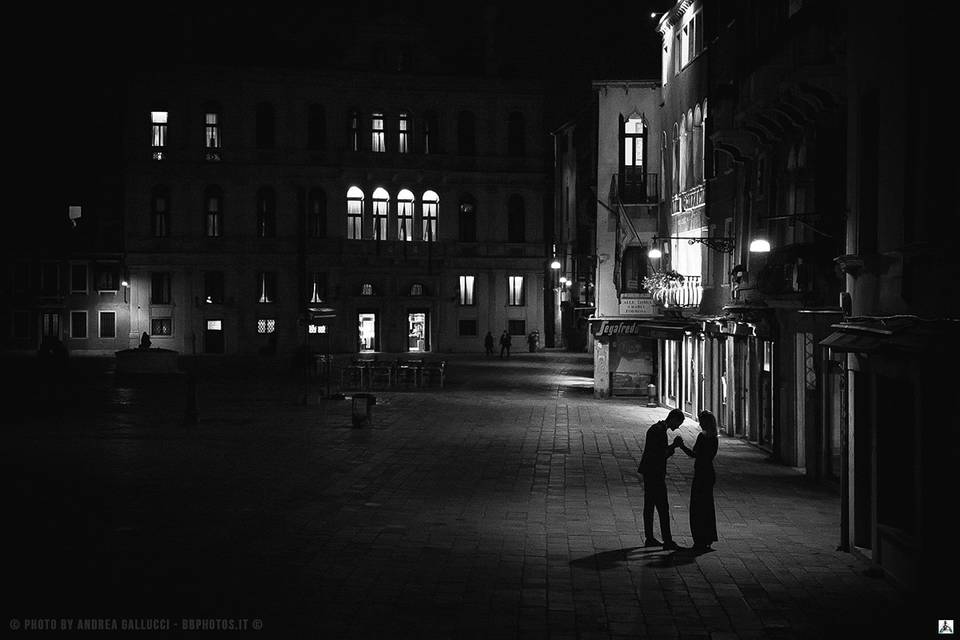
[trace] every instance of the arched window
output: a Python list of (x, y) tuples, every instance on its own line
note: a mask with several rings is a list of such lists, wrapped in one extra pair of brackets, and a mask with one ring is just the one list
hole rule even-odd
[(222, 144), (221, 133), (221, 111), (220, 106), (216, 103), (210, 102), (205, 105), (204, 110), (204, 159), (208, 161), (217, 161), (221, 160), (221, 148)]
[(525, 205), (522, 197), (518, 195), (512, 195), (508, 201), (508, 226), (507, 241), (513, 243), (520, 243), (525, 242), (525, 229), (526, 225), (525, 212)]
[(323, 106), (319, 104), (310, 104), (308, 108), (307, 131), (307, 143), (308, 149), (315, 150), (321, 149), (325, 146), (326, 140), (326, 114)]
[(431, 190), (426, 190), (422, 197), (422, 214), (423, 240), (429, 242), (436, 240), (438, 231), (438, 217), (439, 197), (437, 193)]
[(402, 241), (411, 241), (413, 237), (414, 213), (414, 195), (409, 189), (403, 189), (398, 193), (397, 203), (397, 212), (398, 238)]
[(462, 111), (458, 117), (458, 150), (461, 155), (475, 155), (476, 151), (476, 141), (475, 118), (471, 111)]
[(695, 184), (702, 183), (704, 176), (704, 161), (703, 130), (704, 132), (702, 111), (699, 104), (694, 108), (692, 121), (693, 127), (693, 133), (691, 137), (692, 148), (693, 180)]
[(255, 125), (256, 147), (262, 149), (274, 148), (275, 142), (275, 114), (273, 105), (267, 101), (257, 104), (255, 117), (256, 119)]
[(666, 169), (668, 145), (667, 138), (667, 133), (664, 129), (661, 133), (660, 164), (660, 196), (661, 202), (666, 196), (668, 187), (667, 186), (667, 182)]
[(389, 194), (383, 187), (375, 189), (373, 193), (373, 237), (377, 240), (388, 240), (388, 224)]
[(422, 283), (413, 283), (410, 288), (409, 295), (412, 297), (418, 297), (424, 295), (424, 287)]
[(525, 155), (525, 125), (523, 115), (519, 112), (514, 111), (509, 114), (508, 121), (508, 154), (512, 156), (519, 157)]
[(223, 198), (222, 190), (217, 186), (212, 186), (206, 187), (204, 200), (205, 202), (205, 233), (206, 237), (211, 238), (220, 237), (222, 234)]
[(257, 236), (261, 238), (275, 237), (276, 233), (276, 198), (274, 190), (269, 187), (262, 187), (257, 194)]
[(362, 239), (362, 225), (364, 202), (364, 194), (362, 190), (355, 186), (351, 186), (348, 190), (347, 195), (347, 239)]
[(308, 223), (310, 236), (316, 238), (322, 238), (326, 237), (327, 231), (327, 205), (325, 192), (319, 188), (314, 188), (310, 190), (308, 198), (308, 206), (309, 218)]
[(459, 208), (459, 240), (463, 242), (477, 242), (477, 237), (476, 229), (477, 227), (476, 206), (474, 198), (470, 195), (466, 195), (461, 198)]
[(681, 151), (679, 125), (675, 122), (673, 126), (673, 158), (671, 172), (672, 194), (676, 195), (682, 191), (682, 187), (680, 181)]
[(692, 110), (688, 110), (684, 118), (684, 127), (683, 132), (684, 140), (683, 151), (685, 155), (683, 166), (684, 176), (682, 180), (685, 190), (694, 186), (694, 176), (693, 131), (692, 123), (693, 119)]
[(169, 198), (169, 191), (167, 187), (163, 186), (157, 186), (152, 190), (151, 199), (151, 227), (153, 237), (166, 237), (168, 234)]
[(400, 153), (409, 153), (409, 134), (410, 122), (409, 115), (406, 111), (402, 111), (398, 114), (397, 121), (397, 151)]

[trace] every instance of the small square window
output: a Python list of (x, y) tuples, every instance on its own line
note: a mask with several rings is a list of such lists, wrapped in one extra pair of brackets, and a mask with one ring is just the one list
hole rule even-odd
[(163, 317), (161, 318), (151, 318), (151, 335), (158, 336), (172, 336), (172, 318), (168, 317)]

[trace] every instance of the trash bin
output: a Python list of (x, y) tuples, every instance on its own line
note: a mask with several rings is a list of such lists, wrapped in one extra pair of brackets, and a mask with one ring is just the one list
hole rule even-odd
[(659, 405), (656, 395), (657, 397), (656, 385), (651, 383), (647, 385), (647, 407), (658, 407)]
[(372, 415), (372, 406), (376, 403), (375, 395), (367, 393), (357, 393), (352, 396), (352, 423), (354, 428), (360, 428), (370, 423)]

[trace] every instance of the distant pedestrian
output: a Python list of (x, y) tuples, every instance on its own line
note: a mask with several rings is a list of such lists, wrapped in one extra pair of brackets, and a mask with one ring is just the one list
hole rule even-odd
[[(680, 547), (672, 540), (666, 482), (666, 459), (672, 456), (677, 446), (676, 441), (668, 446), (667, 429), (676, 430), (686, 418), (680, 409), (672, 409), (665, 420), (654, 423), (646, 432), (644, 447), (638, 471), (644, 477), (644, 501), (643, 514), (645, 537), (644, 547), (662, 546), (666, 550), (675, 550)], [(658, 513), (663, 541), (656, 540), (653, 529), (654, 509)]]
[(500, 358), (504, 358), (504, 352), (509, 359), (512, 339), (508, 331), (504, 330), (501, 336), (499, 341), (501, 349), (500, 350)]
[(494, 352), (494, 338), (489, 330), (484, 339), (484, 345), (486, 356), (492, 356)]
[(536, 352), (539, 336), (536, 330), (528, 334), (527, 338), (529, 350), (530, 353)]
[(692, 450), (686, 447), (682, 437), (678, 435), (673, 442), (689, 456), (695, 458), (693, 478), (690, 499), (690, 528), (694, 543), (693, 551), (698, 552), (710, 551), (710, 545), (718, 539), (713, 491), (715, 480), (715, 473), (713, 462), (718, 450), (717, 420), (712, 413), (705, 410), (698, 414), (701, 430), (698, 435)]

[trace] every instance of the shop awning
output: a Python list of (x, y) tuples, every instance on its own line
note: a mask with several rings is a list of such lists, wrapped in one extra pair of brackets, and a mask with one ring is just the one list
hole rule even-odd
[(648, 319), (602, 318), (591, 318), (590, 323), (591, 333), (598, 338), (622, 335), (627, 336), (650, 338), (681, 339), (686, 332), (699, 332), (701, 327), (697, 324), (692, 324), (688, 322), (678, 323), (672, 323), (660, 321), (652, 321)]
[(828, 336), (819, 343), (822, 347), (829, 347), (835, 351), (842, 352), (872, 353), (878, 351), (882, 340), (877, 336), (867, 335), (837, 331)]
[(896, 319), (882, 321), (847, 322), (831, 325), (837, 330), (821, 341), (820, 345), (838, 351), (866, 353), (873, 353), (881, 351), (907, 353), (929, 352), (935, 344), (944, 349), (955, 343), (954, 332), (945, 324)]

